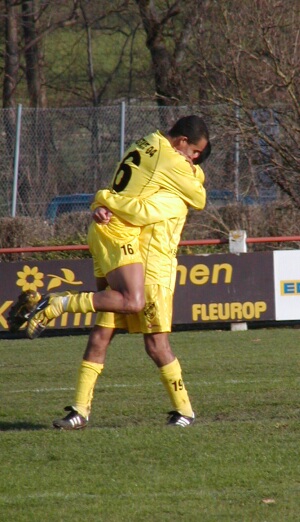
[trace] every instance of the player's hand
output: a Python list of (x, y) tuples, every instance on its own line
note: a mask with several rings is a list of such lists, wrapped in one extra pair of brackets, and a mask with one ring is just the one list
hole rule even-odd
[(100, 207), (102, 206), (98, 207), (93, 211), (92, 216), (95, 222), (99, 224), (108, 224), (112, 215), (112, 212), (108, 209), (105, 207)]
[(188, 161), (194, 173), (196, 172), (196, 168), (193, 162), (186, 154), (181, 151), (177, 149), (175, 149), (178, 153), (182, 155), (186, 160), (187, 161)]

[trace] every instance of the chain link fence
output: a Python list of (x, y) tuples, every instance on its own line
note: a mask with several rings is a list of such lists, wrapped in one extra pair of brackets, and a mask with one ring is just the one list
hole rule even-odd
[[(206, 187), (212, 197), (212, 203), (218, 204), (218, 198), (225, 200), (233, 196), (252, 195), (254, 189), (257, 185), (246, 154), (242, 147), (238, 132), (237, 116), (229, 107), (168, 107), (128, 105), (123, 102), (118, 105), (92, 108), (44, 109), (21, 108), (2, 110), (0, 122), (0, 217), (13, 216), (31, 216), (45, 219), (50, 202), (58, 195), (92, 194), (109, 184), (116, 166), (125, 149), (135, 140), (158, 128), (166, 132), (179, 117), (192, 113), (203, 116), (208, 125), (212, 138), (213, 152), (204, 166), (207, 180)], [(78, 210), (82, 209), (78, 200)]]

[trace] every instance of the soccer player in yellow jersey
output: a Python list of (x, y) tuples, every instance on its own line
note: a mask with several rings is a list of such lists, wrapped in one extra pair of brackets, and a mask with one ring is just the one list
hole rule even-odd
[[(85, 292), (64, 296), (48, 296), (40, 301), (31, 314), (28, 322), (27, 333), (30, 338), (35, 338), (40, 334), (51, 320), (65, 312), (84, 313), (99, 311), (106, 311), (122, 313), (133, 313), (141, 311), (145, 305), (144, 288), (144, 270), (139, 245), (139, 236), (141, 232), (140, 214), (133, 214), (126, 219), (113, 215), (108, 224), (100, 225), (94, 223), (90, 226), (88, 239), (92, 255), (97, 249), (97, 278), (98, 292)], [(145, 203), (162, 189), (180, 197), (184, 203), (198, 209), (203, 209), (206, 201), (206, 193), (201, 181), (201, 170), (199, 166), (193, 169), (191, 162), (198, 160), (209, 145), (209, 134), (203, 119), (193, 115), (179, 119), (165, 136), (157, 131), (137, 141), (127, 150), (123, 159), (117, 169), (112, 182), (112, 191), (125, 198), (137, 198)], [(101, 192), (96, 195), (95, 206), (103, 205)], [(150, 215), (150, 223), (154, 222)], [(160, 216), (160, 220), (165, 218)]]
[[(64, 418), (54, 420), (53, 424), (56, 429), (71, 430), (83, 428), (87, 425), (91, 410), (94, 389), (99, 375), (103, 371), (108, 346), (114, 334), (115, 328), (125, 329), (130, 333), (143, 332), (146, 352), (158, 368), (159, 374), (170, 398), (173, 410), (170, 414), (168, 420), (168, 425), (187, 427), (193, 423), (195, 417), (188, 394), (183, 381), (180, 363), (172, 351), (169, 341), (168, 334), (171, 330), (172, 322), (173, 296), (175, 284), (177, 260), (176, 252), (181, 232), (187, 215), (187, 206), (179, 197), (161, 190), (152, 200), (151, 205), (157, 204), (161, 212), (167, 216), (168, 212), (174, 217), (143, 227), (139, 236), (140, 250), (144, 264), (145, 274), (145, 307), (141, 312), (127, 315), (104, 312), (98, 312), (79, 370), (78, 378), (73, 406), (69, 406), (64, 409), (69, 412)], [(136, 206), (143, 215), (143, 208), (138, 200), (129, 200), (129, 210)], [(122, 203), (122, 213), (127, 206), (125, 199)], [(110, 197), (110, 205), (113, 209), (113, 201)], [(98, 213), (96, 208), (96, 218), (98, 221)], [(101, 216), (99, 221), (105, 218)]]
[[(158, 368), (159, 374), (170, 398), (173, 409), (169, 414), (167, 425), (185, 427), (193, 424), (195, 416), (182, 376), (181, 366), (170, 345), (168, 334), (171, 330), (172, 322), (173, 298), (177, 264), (176, 253), (187, 212), (187, 205), (182, 199), (166, 191), (159, 191), (146, 202), (106, 192), (99, 193), (96, 204), (104, 203), (120, 217), (130, 219), (132, 215), (138, 215), (140, 225), (148, 220), (148, 213), (156, 220), (158, 216), (165, 219), (143, 227), (139, 239), (139, 246), (145, 269), (145, 307), (141, 312), (127, 315), (104, 312), (98, 313), (79, 369), (74, 404), (65, 408), (68, 413), (64, 418), (53, 420), (53, 427), (63, 430), (74, 430), (86, 427), (90, 416), (94, 390), (98, 377), (103, 371), (108, 347), (113, 337), (115, 328), (120, 328), (132, 333), (143, 332), (146, 352)], [(103, 208), (95, 207), (94, 218), (98, 223), (106, 223), (106, 212)], [(97, 278), (97, 248), (93, 253), (95, 275)], [(204, 183), (204, 173), (198, 168), (198, 176), (202, 184)]]
[[(129, 149), (115, 175), (111, 191), (100, 191), (96, 196), (94, 218), (105, 225), (93, 223), (89, 231), (89, 243), (93, 258), (99, 293), (51, 297), (48, 306), (38, 306), (29, 322), (28, 332), (30, 337), (35, 337), (49, 321), (65, 311), (80, 312), (99, 310), (116, 311), (108, 304), (101, 308), (94, 296), (107, 297), (112, 290), (103, 290), (109, 282), (111, 288), (119, 280), (120, 294), (124, 288), (124, 273), (112, 278), (123, 268), (133, 268), (128, 273), (127, 283), (135, 282), (140, 276), (137, 259), (144, 262), (146, 276), (142, 278), (143, 296), (146, 304), (143, 310), (121, 308), (120, 312), (131, 311), (138, 313), (125, 316), (120, 316), (107, 313), (99, 314), (88, 344), (80, 369), (74, 407), (64, 419), (54, 421), (54, 426), (63, 429), (78, 429), (87, 425), (95, 383), (103, 368), (107, 347), (112, 337), (115, 327), (125, 327), (131, 332), (140, 331), (144, 333), (146, 351), (158, 367), (163, 382), (170, 396), (174, 409), (168, 423), (172, 425), (187, 426), (193, 423), (194, 415), (182, 378), (180, 365), (172, 351), (168, 339), (172, 318), (172, 302), (176, 272), (176, 250), (187, 211), (187, 204), (201, 210), (205, 204), (204, 176), (200, 167), (191, 168), (190, 161), (198, 159), (209, 143), (207, 130), (202, 120), (194, 116), (180, 119), (166, 137), (157, 132), (139, 141)], [(149, 163), (139, 180), (136, 167), (143, 163), (139, 158), (144, 150), (145, 165), (157, 154), (155, 164)], [(105, 205), (115, 213), (109, 222), (104, 220), (101, 205)], [(92, 300), (93, 308), (87, 306), (87, 297)], [(137, 190), (134, 194), (134, 177), (137, 181)], [(64, 304), (57, 308), (57, 301)], [(177, 149), (184, 155), (178, 154)]]

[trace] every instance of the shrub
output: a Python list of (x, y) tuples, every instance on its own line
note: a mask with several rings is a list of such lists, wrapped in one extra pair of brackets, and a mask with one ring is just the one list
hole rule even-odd
[[(246, 230), (248, 237), (289, 236), (299, 234), (300, 211), (291, 205), (273, 203), (265, 206), (251, 205), (244, 205), (236, 203), (221, 207), (208, 206), (204, 211), (200, 212), (191, 209), (188, 216), (182, 239), (187, 240), (228, 238), (230, 230)], [(0, 218), (0, 248), (8, 248), (32, 246), (73, 245), (87, 243), (87, 233), (91, 218), (90, 212), (75, 212), (62, 215), (56, 220), (54, 225), (30, 217)], [(81, 258), (90, 256), (89, 251), (67, 251), (63, 252), (6, 254), (0, 255), (0, 261), (15, 261), (25, 259)], [(194, 248), (182, 247), (179, 253), (195, 253), (228, 252), (228, 244), (214, 246), (192, 247)], [(281, 248), (299, 248), (299, 243), (265, 243), (249, 245), (248, 251)]]

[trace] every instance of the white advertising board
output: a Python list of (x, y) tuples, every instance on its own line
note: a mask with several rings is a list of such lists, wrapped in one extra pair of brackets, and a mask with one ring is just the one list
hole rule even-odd
[(274, 281), (275, 303), (275, 314), (276, 320), (300, 320), (300, 251), (290, 250), (292, 251), (285, 250), (283, 251), (276, 251), (273, 253), (274, 257)]

